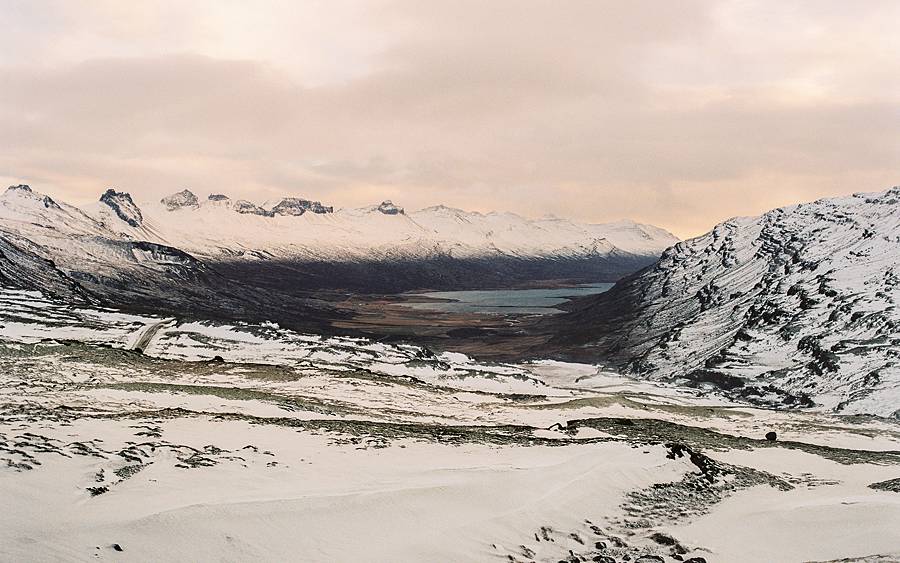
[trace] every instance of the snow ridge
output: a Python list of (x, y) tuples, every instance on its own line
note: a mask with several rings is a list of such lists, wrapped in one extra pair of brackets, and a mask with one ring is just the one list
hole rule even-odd
[(511, 213), (479, 213), (439, 206), (410, 213), (389, 200), (368, 208), (336, 210), (317, 201), (299, 198), (285, 198), (260, 204), (242, 200), (232, 203), (226, 195), (215, 194), (203, 201), (191, 192), (183, 191), (163, 199), (159, 204), (149, 203), (140, 206), (144, 220), (139, 226), (125, 220), (109, 226), (124, 236), (175, 246), (202, 258), (227, 261), (268, 259), (328, 262), (398, 260), (421, 260), (435, 257), (470, 258), (510, 257), (518, 259), (541, 258), (586, 258), (600, 256), (633, 256), (653, 260), (678, 239), (660, 228), (628, 221), (606, 224), (583, 224), (561, 219), (527, 219)]

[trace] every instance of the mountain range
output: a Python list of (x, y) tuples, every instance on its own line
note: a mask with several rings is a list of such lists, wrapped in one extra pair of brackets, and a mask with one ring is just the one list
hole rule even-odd
[(109, 188), (96, 202), (82, 208), (60, 202), (25, 185), (10, 186), (0, 197), (0, 274), (12, 284), (72, 299), (85, 299), (132, 309), (186, 312), (219, 318), (280, 317), (276, 320), (309, 323), (328, 316), (327, 305), (311, 296), (316, 291), (349, 291), (371, 293), (393, 293), (416, 289), (500, 288), (531, 284), (613, 281), (657, 260), (661, 251), (678, 239), (660, 228), (629, 222), (591, 225), (553, 218), (531, 220), (509, 213), (476, 213), (440, 206), (411, 213), (388, 201), (367, 208), (336, 210), (317, 201), (295, 198), (255, 203), (213, 193), (202, 199), (187, 189), (155, 202), (136, 203), (128, 193)]
[(331, 331), (337, 318), (349, 314), (321, 298), (321, 292), (388, 293), (427, 288), (456, 289), (620, 280), (609, 292), (572, 301), (566, 314), (520, 324), (494, 334), (498, 342), (524, 334), (543, 338), (530, 355), (594, 362), (634, 376), (712, 389), (759, 404), (792, 407), (818, 405), (837, 412), (900, 415), (900, 188), (787, 206), (756, 217), (731, 218), (700, 237), (681, 242), (659, 228), (627, 222), (591, 226), (557, 218), (528, 219), (509, 213), (473, 213), (441, 206), (410, 212), (389, 201), (361, 209), (336, 209), (316, 201), (291, 197), (257, 204), (214, 193), (202, 199), (186, 189), (156, 202), (136, 204), (128, 193), (108, 189), (95, 203), (81, 208), (59, 202), (26, 186), (12, 186), (0, 198), (0, 285), (36, 290), (72, 302), (222, 320), (272, 320), (292, 328)]

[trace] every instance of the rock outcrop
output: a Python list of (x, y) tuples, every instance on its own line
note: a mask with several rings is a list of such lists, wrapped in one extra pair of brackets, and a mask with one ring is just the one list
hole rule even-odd
[(390, 200), (386, 200), (380, 204), (377, 208), (378, 211), (384, 214), (389, 215), (398, 215), (405, 214), (405, 210), (401, 207), (397, 206)]
[(100, 197), (100, 202), (106, 205), (121, 219), (129, 225), (133, 227), (141, 227), (143, 220), (142, 213), (131, 197), (127, 192), (123, 192), (110, 188)]
[(198, 207), (199, 203), (197, 196), (190, 191), (186, 189), (179, 192), (163, 198), (159, 201), (170, 211), (173, 211), (185, 208), (194, 208)]

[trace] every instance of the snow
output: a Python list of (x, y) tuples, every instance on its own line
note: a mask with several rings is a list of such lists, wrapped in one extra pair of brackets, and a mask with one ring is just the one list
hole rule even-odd
[[(733, 452), (717, 457), (744, 462), (753, 456), (756, 466), (776, 472), (814, 473), (817, 478), (838, 481), (837, 485), (806, 488), (801, 487), (785, 492), (763, 487), (743, 491), (724, 501), (715, 513), (701, 518), (685, 526), (670, 528), (671, 533), (688, 542), (706, 546), (720, 561), (770, 561), (774, 563), (804, 561), (818, 561), (885, 554), (900, 556), (900, 507), (896, 493), (876, 491), (867, 487), (871, 483), (896, 477), (896, 468), (873, 466), (847, 466), (802, 453), (785, 450), (774, 450), (763, 455), (753, 452)], [(773, 546), (778, 547), (778, 553), (773, 555)]]
[[(686, 553), (713, 562), (830, 560), (878, 555), (888, 560), (900, 558), (900, 493), (870, 488), (873, 483), (895, 479), (900, 461), (900, 425), (890, 418), (843, 416), (832, 411), (889, 414), (899, 403), (895, 353), (899, 190), (787, 208), (763, 218), (735, 219), (706, 236), (668, 251), (662, 265), (681, 300), (661, 301), (655, 322), (668, 322), (689, 310), (692, 322), (647, 358), (674, 371), (704, 363), (706, 347), (731, 345), (721, 371), (811, 392), (820, 404), (816, 409), (778, 410), (749, 406), (714, 390), (679, 386), (678, 380), (642, 381), (603, 366), (545, 360), (519, 363), (484, 362), (459, 353), (434, 354), (422, 347), (299, 333), (272, 323), (218, 322), (140, 315), (53, 299), (39, 292), (0, 288), (0, 560), (557, 561), (613, 554), (617, 560), (653, 554), (674, 562), (674, 549), (653, 539), (653, 533), (668, 533)], [(101, 242), (122, 237), (164, 242), (209, 255), (266, 251), (265, 256), (394, 256), (443, 251), (459, 255), (551, 253), (563, 255), (654, 247), (664, 236), (652, 228), (629, 223), (593, 227), (551, 218), (529, 220), (509, 214), (478, 214), (442, 207), (391, 216), (372, 209), (267, 217), (234, 213), (228, 200), (207, 200), (174, 210), (142, 205), (138, 228), (96, 205), (88, 214), (19, 188), (0, 197), (0, 229), (53, 247), (61, 255), (118, 261), (117, 250)], [(798, 311), (787, 324), (746, 326), (749, 339), (732, 339), (747, 310), (728, 306), (733, 291)], [(809, 349), (798, 349), (798, 340), (811, 335), (840, 358), (840, 369), (817, 378), (803, 371), (773, 380), (773, 370), (809, 364)], [(775, 252), (798, 260), (760, 261), (761, 249), (792, 234), (820, 245)], [(800, 308), (796, 286), (809, 293), (828, 288), (811, 307)], [(712, 300), (708, 309), (685, 303), (703, 290)], [(878, 368), (878, 384), (866, 384), (863, 376)], [(790, 324), (799, 331), (786, 340), (779, 331)], [(706, 475), (698, 457), (718, 469)], [(763, 438), (777, 430), (778, 442)]]
[[(565, 560), (573, 552), (589, 559), (598, 555), (593, 543), (603, 540), (618, 557), (671, 553), (650, 538), (653, 532), (669, 533), (693, 555), (715, 562), (820, 560), (897, 552), (900, 495), (867, 486), (897, 476), (900, 428), (892, 421), (754, 408), (690, 389), (635, 380), (597, 366), (550, 361), (509, 364), (485, 363), (455, 352), (432, 356), (419, 347), (295, 333), (273, 324), (189, 322), (58, 303), (35, 292), (3, 290), (0, 297), (0, 515), (3, 560), (227, 560), (372, 561)], [(684, 441), (718, 462), (792, 483), (793, 489), (739, 480), (740, 473), (723, 477), (721, 499), (682, 494), (677, 484), (698, 471), (689, 458), (672, 456), (664, 443)], [(662, 487), (674, 487), (659, 509), (649, 508), (636, 517), (635, 495), (652, 495)], [(667, 438), (642, 437), (639, 422), (664, 432), (675, 432)], [(775, 428), (783, 442), (766, 443), (763, 434)], [(144, 354), (128, 350), (145, 341)], [(218, 354), (228, 362), (207, 362)]]
[[(607, 299), (629, 299), (639, 314), (591, 334), (601, 349), (608, 340), (624, 365), (637, 359), (645, 376), (658, 378), (689, 377), (697, 370), (738, 377), (750, 385), (766, 388), (770, 385), (797, 396), (806, 395), (821, 407), (841, 412), (900, 416), (900, 367), (896, 353), (900, 327), (900, 187), (884, 192), (821, 200), (774, 210), (759, 217), (736, 218), (721, 224), (704, 236), (680, 243), (665, 252), (659, 264), (613, 289)], [(602, 306), (582, 312), (583, 316), (604, 319)], [(780, 403), (785, 396), (772, 394), (770, 400)]]
[(420, 258), (444, 254), (460, 258), (476, 258), (500, 254), (523, 257), (557, 256), (578, 257), (609, 254), (614, 252), (647, 256), (657, 255), (677, 240), (673, 235), (655, 227), (628, 222), (605, 224), (581, 224), (565, 220), (530, 220), (511, 213), (489, 213), (467, 212), (440, 206), (409, 213), (386, 214), (374, 206), (358, 209), (342, 209), (332, 213), (305, 213), (299, 216), (267, 216), (235, 212), (227, 202), (204, 199), (198, 205), (173, 208), (157, 202), (146, 202), (139, 205), (145, 221), (136, 228), (121, 220), (105, 205), (91, 205), (84, 210), (110, 229), (135, 239), (148, 240), (176, 247), (198, 256), (255, 259), (262, 253), (268, 257), (313, 260), (339, 260)]

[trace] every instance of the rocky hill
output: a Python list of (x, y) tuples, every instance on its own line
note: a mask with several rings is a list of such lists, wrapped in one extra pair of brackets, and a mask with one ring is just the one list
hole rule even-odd
[(555, 345), (565, 347), (569, 356), (599, 360), (644, 377), (681, 380), (697, 385), (710, 385), (746, 399), (772, 404), (807, 405), (815, 403), (839, 412), (861, 412), (900, 417), (900, 186), (884, 192), (829, 199), (777, 209), (760, 216), (727, 220), (703, 236), (677, 244), (665, 252), (658, 263), (619, 282), (610, 292), (573, 303), (573, 312), (551, 321)]

